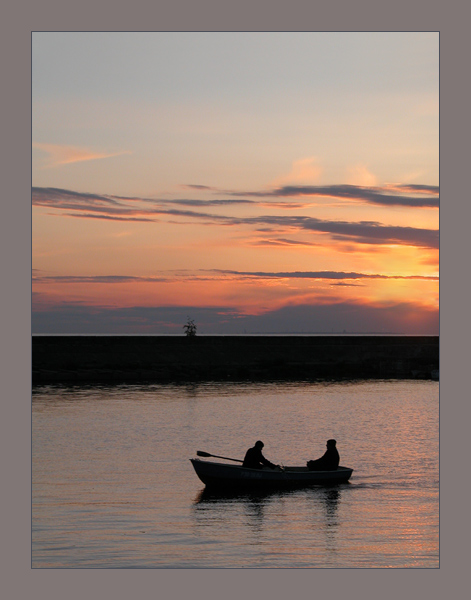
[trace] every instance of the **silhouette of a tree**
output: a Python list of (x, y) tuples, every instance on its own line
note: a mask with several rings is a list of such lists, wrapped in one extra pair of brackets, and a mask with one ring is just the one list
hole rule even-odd
[(191, 320), (189, 316), (186, 323), (183, 327), (186, 336), (188, 337), (192, 337), (196, 336), (196, 333), (197, 327), (192, 318)]

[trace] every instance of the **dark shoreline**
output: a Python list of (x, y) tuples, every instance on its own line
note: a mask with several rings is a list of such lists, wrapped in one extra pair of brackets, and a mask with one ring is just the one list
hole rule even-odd
[(32, 385), (57, 384), (120, 383), (222, 381), (278, 381), (364, 379), (438, 379), (439, 361), (439, 336), (328, 336), (198, 336), (191, 338), (180, 336), (44, 336), (32, 336)]

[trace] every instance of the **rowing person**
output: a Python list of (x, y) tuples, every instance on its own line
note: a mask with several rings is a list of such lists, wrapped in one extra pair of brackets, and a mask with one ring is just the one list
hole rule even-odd
[(339, 465), (340, 460), (338, 451), (336, 447), (336, 439), (328, 439), (326, 445), (327, 449), (323, 456), (316, 460), (312, 460), (307, 462), (307, 466), (309, 470), (314, 471), (332, 471), (337, 469)]
[(255, 443), (254, 447), (248, 449), (245, 455), (243, 463), (243, 467), (255, 469), (260, 469), (266, 466), (272, 469), (280, 468), (280, 466), (272, 463), (264, 457), (262, 453), (262, 449), (264, 446), (263, 442), (259, 440)]

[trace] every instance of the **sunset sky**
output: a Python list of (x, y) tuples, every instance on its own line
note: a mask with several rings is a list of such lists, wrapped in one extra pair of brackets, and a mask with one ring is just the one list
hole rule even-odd
[(439, 33), (40, 33), (32, 34), (32, 333), (182, 333), (187, 317), (195, 319), (199, 333), (377, 333), (438, 334), (439, 265)]

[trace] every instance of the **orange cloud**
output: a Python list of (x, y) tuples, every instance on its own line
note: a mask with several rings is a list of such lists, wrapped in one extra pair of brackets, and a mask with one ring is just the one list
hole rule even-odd
[(375, 186), (377, 183), (377, 179), (375, 175), (371, 173), (365, 165), (358, 164), (347, 169), (348, 174), (347, 183), (352, 185), (363, 186), (367, 187), (370, 186)]
[(292, 169), (288, 174), (276, 179), (273, 183), (273, 185), (281, 185), (291, 183), (310, 183), (318, 180), (323, 172), (322, 168), (318, 163), (317, 157), (309, 157), (297, 160), (292, 163)]
[(98, 152), (85, 148), (81, 148), (73, 146), (37, 143), (33, 143), (32, 146), (48, 154), (48, 158), (44, 168), (50, 168), (66, 164), (106, 158), (112, 157), (124, 154), (130, 154), (130, 152), (124, 151), (112, 153), (106, 153)]

